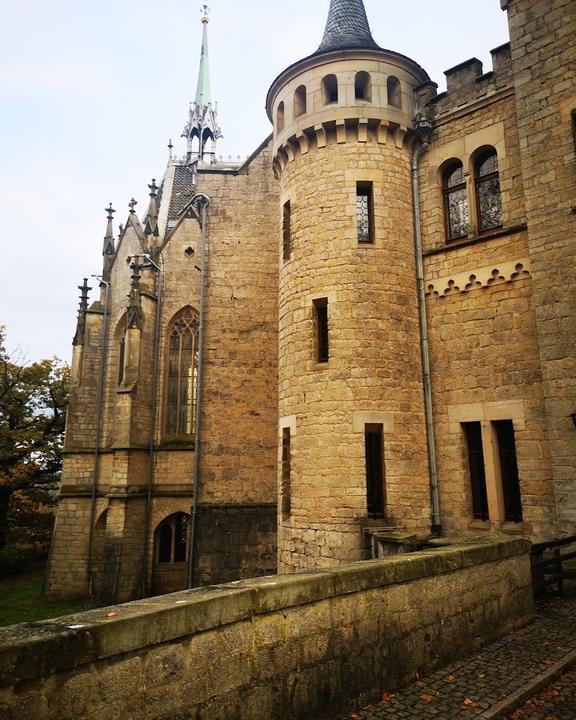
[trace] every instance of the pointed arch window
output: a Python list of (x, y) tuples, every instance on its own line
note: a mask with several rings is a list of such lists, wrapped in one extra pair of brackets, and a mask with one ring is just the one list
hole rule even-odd
[(501, 227), (502, 223), (502, 207), (500, 181), (497, 152), (494, 148), (489, 148), (477, 157), (474, 166), (479, 233)]
[(460, 161), (454, 161), (448, 165), (443, 174), (443, 187), (445, 211), (446, 230), (447, 240), (455, 240), (468, 236), (469, 218), (469, 209), (466, 182), (463, 165)]
[(166, 434), (171, 435), (190, 435), (194, 433), (197, 392), (198, 342), (199, 323), (197, 312), (190, 308), (185, 308), (172, 323), (169, 330), (168, 351), (166, 418)]
[(156, 531), (156, 562), (159, 564), (168, 564), (185, 563), (188, 557), (189, 533), (189, 526), (190, 516), (185, 513), (178, 513), (169, 517), (160, 524)]

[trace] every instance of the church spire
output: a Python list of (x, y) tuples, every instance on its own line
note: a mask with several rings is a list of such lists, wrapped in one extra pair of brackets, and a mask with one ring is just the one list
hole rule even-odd
[(317, 53), (354, 48), (379, 48), (372, 36), (369, 25), (363, 0), (331, 0), (328, 18), (323, 38)]
[(208, 37), (209, 9), (205, 3), (202, 8), (203, 17), (201, 21), (203, 25), (203, 31), (201, 55), (196, 95), (195, 101), (196, 105), (208, 105), (211, 101), (209, 66)]
[(202, 17), (201, 21), (203, 26), (202, 45), (198, 81), (195, 100), (190, 107), (188, 121), (182, 134), (188, 141), (187, 154), (187, 162), (191, 162), (216, 163), (216, 141), (221, 138), (222, 134), (217, 122), (217, 106), (212, 104), (211, 99), (209, 65), (208, 42), (209, 7), (205, 3), (202, 7)]

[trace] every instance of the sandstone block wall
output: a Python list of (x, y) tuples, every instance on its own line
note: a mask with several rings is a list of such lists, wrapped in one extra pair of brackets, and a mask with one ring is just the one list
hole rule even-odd
[(576, 409), (576, 295), (574, 291), (576, 272), (576, 158), (574, 112), (576, 104), (576, 6), (572, 0), (501, 0), (508, 12), (522, 170), (528, 226), (528, 243), (532, 265), (535, 316), (542, 373), (547, 433), (550, 444), (551, 471), (558, 510), (558, 524), (561, 534), (576, 533), (576, 435), (570, 416)]
[(294, 576), (263, 578), (152, 599), (46, 622), (0, 629), (0, 717), (7, 720), (126, 720), (147, 717), (162, 720), (306, 720), (363, 705), (416, 676), (430, 671), (529, 621), (534, 615), (527, 541), (519, 540), (448, 548)]

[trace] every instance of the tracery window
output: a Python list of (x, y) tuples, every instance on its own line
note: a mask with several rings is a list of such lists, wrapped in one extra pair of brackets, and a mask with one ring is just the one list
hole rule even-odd
[(167, 564), (182, 563), (186, 562), (188, 555), (189, 523), (190, 516), (184, 513), (178, 513), (169, 517), (158, 526), (156, 533), (156, 560), (158, 564)]
[(480, 154), (475, 163), (475, 174), (476, 196), (479, 232), (495, 229), (502, 225), (502, 210), (501, 193), (497, 153), (495, 149), (491, 148)]
[(448, 166), (444, 172), (443, 179), (443, 187), (445, 211), (446, 231), (448, 240), (453, 240), (466, 237), (468, 233), (469, 221), (469, 211), (467, 191), (463, 165), (460, 161), (455, 161)]
[(169, 342), (166, 414), (166, 432), (170, 435), (192, 435), (194, 431), (197, 394), (198, 336), (199, 326), (198, 316), (192, 308), (185, 308), (170, 325)]

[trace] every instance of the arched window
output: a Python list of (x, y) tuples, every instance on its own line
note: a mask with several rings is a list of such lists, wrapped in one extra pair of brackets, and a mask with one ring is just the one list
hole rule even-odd
[(277, 107), (277, 132), (281, 132), (284, 128), (285, 122), (285, 108), (284, 103), (282, 100)]
[(369, 73), (363, 71), (356, 73), (355, 80), (355, 99), (370, 102), (372, 101), (372, 92), (371, 77)]
[(333, 103), (338, 103), (338, 81), (334, 73), (323, 78), (322, 83), (323, 103), (325, 105)]
[(296, 89), (294, 96), (294, 117), (296, 118), (306, 113), (307, 109), (307, 93), (306, 88), (303, 84)]
[(467, 236), (469, 223), (469, 210), (466, 183), (463, 166), (460, 161), (454, 161), (448, 165), (443, 174), (443, 186), (445, 213), (447, 240), (454, 240)]
[(399, 80), (395, 76), (390, 76), (387, 81), (388, 104), (392, 106), (400, 109), (402, 105), (401, 92), (401, 86)]
[(494, 148), (489, 148), (478, 156), (474, 164), (474, 169), (479, 232), (495, 229), (502, 225), (502, 205), (497, 152)]
[(169, 329), (166, 416), (166, 432), (170, 435), (192, 435), (194, 431), (197, 388), (198, 337), (199, 325), (197, 313), (191, 308), (186, 308), (176, 316)]
[(178, 513), (169, 517), (160, 524), (156, 531), (156, 562), (159, 564), (167, 564), (186, 563), (188, 556), (189, 534), (189, 527), (190, 515), (183, 513)]

